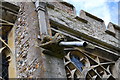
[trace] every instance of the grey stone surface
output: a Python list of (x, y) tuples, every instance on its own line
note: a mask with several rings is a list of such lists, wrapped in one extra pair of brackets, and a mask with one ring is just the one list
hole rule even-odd
[[(40, 40), (37, 39), (38, 35), (40, 35), (40, 30), (38, 22), (38, 15), (36, 11), (35, 12), (35, 7), (34, 3), (30, 2), (23, 2), (18, 4), (20, 7), (19, 15), (18, 16), (18, 20), (16, 21), (15, 28), (16, 26), (15, 33), (15, 43), (16, 53), (17, 71), (17, 77), (20, 78), (54, 78), (66, 78), (65, 68), (62, 59), (57, 58), (52, 56), (47, 55), (42, 53), (43, 49), (42, 50), (39, 46)], [(106, 30), (106, 27), (103, 20), (92, 15), (84, 11), (81, 11), (80, 16), (76, 16), (72, 10), (72, 8), (70, 7), (61, 5), (57, 6), (58, 2), (57, 4), (53, 3), (54, 7), (50, 8), (50, 7), (47, 8), (49, 17), (49, 19), (59, 23), (63, 25), (62, 28), (69, 32), (71, 32), (70, 34), (74, 33), (75, 36), (76, 34), (78, 38), (88, 40), (91, 42), (96, 43), (96, 45), (100, 44), (101, 45), (106, 47), (113, 50), (117, 48), (118, 49), (120, 49), (120, 41), (119, 43), (120, 38), (119, 36), (120, 30), (114, 27), (114, 24), (109, 25), (108, 29), (108, 33)], [(116, 63), (115, 67), (118, 69), (117, 72), (117, 76), (120, 75), (119, 66), (119, 61), (120, 63), (119, 59)], [(110, 56), (109, 55), (108, 52), (106, 55)], [(99, 54), (103, 56), (105, 55), (101, 54)], [(44, 20), (40, 20), (41, 22)], [(44, 25), (40, 27), (44, 27)], [(116, 49), (115, 52), (117, 52)], [(112, 57), (111, 55), (110, 59)], [(95, 53), (98, 54), (100, 53)], [(64, 9), (65, 7), (65, 11)], [(112, 35), (111, 33), (112, 31)], [(110, 43), (110, 47), (109, 45)]]
[[(106, 33), (106, 27), (103, 20), (99, 18), (93, 17), (91, 17), (91, 14), (88, 13), (82, 10), (80, 14), (80, 18), (84, 19), (88, 21), (88, 23), (83, 23), (83, 22), (76, 19), (75, 20), (76, 15), (71, 14), (67, 14), (69, 13), (62, 11), (64, 10), (60, 10), (57, 8), (53, 8), (55, 9), (48, 8), (49, 18), (54, 21), (59, 23), (75, 31), (79, 32), (80, 35), (81, 33), (80, 37), (83, 37), (87, 39), (87, 38), (90, 39), (91, 37), (91, 41), (93, 40), (94, 42), (94, 40), (98, 42), (101, 42), (101, 45), (103, 45), (107, 44), (111, 46), (111, 45), (115, 47), (113, 47), (111, 47), (112, 50), (112, 48), (116, 47), (118, 51), (120, 48), (119, 38), (117, 34), (120, 33), (120, 30), (119, 30), (115, 28), (114, 28), (116, 33), (114, 34), (117, 36), (114, 36), (110, 34)], [(90, 16), (88, 16), (89, 14)]]
[[(16, 37), (15, 41), (16, 43), (16, 52), (17, 70), (18, 78), (50, 78), (64, 78), (66, 77), (65, 73), (64, 64), (62, 60), (54, 57), (53, 56), (45, 55), (42, 53), (42, 49), (39, 46), (40, 40), (37, 39), (38, 35), (40, 35), (40, 28), (41, 28), (44, 26), (45, 22), (44, 23), (41, 21), (45, 21), (45, 17), (42, 17), (43, 15), (41, 17), (40, 22), (42, 23), (41, 27), (39, 28), (38, 20), (39, 22), (37, 11), (36, 13), (34, 3), (31, 2), (27, 3), (24, 2), (20, 4), (21, 7), (20, 12), (18, 16), (18, 21), (16, 23), (16, 31), (15, 29)], [(46, 29), (45, 31), (47, 31)], [(44, 30), (43, 31), (44, 33)]]
[[(16, 36), (16, 40), (15, 38), (16, 46), (16, 55), (17, 65), (17, 69), (18, 77), (22, 78), (21, 77), (27, 78), (28, 77), (32, 78), (35, 71), (39, 68), (40, 64), (38, 57), (39, 58), (38, 54), (39, 55), (37, 47), (35, 46), (39, 45), (35, 43), (39, 42), (37, 40), (36, 34), (37, 35), (39, 31), (37, 31), (38, 29), (38, 22), (37, 24), (38, 20), (36, 11), (35, 13), (35, 8), (33, 3), (32, 2), (28, 3), (24, 3), (26, 2), (22, 3), (21, 2), (20, 7), (21, 7), (20, 12), (18, 16), (18, 19), (16, 23), (16, 32), (15, 30)], [(34, 76), (37, 77), (37, 75)]]
[(64, 63), (62, 59), (57, 58), (53, 56), (47, 55), (43, 56), (45, 57), (45, 71), (46, 69), (45, 75), (49, 78), (66, 78), (66, 75), (65, 70), (63, 64), (64, 66)]

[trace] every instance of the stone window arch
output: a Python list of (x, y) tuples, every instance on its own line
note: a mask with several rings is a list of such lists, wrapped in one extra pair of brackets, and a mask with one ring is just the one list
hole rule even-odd
[[(109, 80), (110, 79), (115, 80), (116, 78), (113, 71), (115, 65), (115, 61), (108, 60), (93, 54), (88, 53), (84, 52), (81, 50), (77, 48), (78, 49), (73, 50), (73, 51), (71, 50), (67, 51), (67, 55), (65, 56), (64, 60), (66, 71), (67, 77), (70, 78), (84, 78), (88, 80), (94, 79), (97, 80), (104, 79), (104, 78)], [(75, 57), (76, 60), (73, 61), (72, 58), (73, 56), (77, 56), (77, 58)], [(75, 65), (77, 64), (82, 64), (80, 65)], [(80, 62), (77, 62), (78, 61)]]
[(15, 48), (14, 43), (14, 29), (13, 25), (10, 24), (3, 20), (1, 20), (1, 24), (2, 24), (0, 27), (1, 27), (0, 32), (1, 30), (0, 35), (0, 52), (1, 60), (0, 60), (2, 65), (0, 65), (1, 70), (0, 73), (1, 78), (5, 79), (6, 80), (9, 78), (15, 78), (16, 76), (16, 65), (15, 58), (15, 54), (14, 50), (15, 52), (14, 46)]
[[(0, 19), (0, 63), (3, 64), (4, 64), (5, 67), (3, 67), (3, 65), (0, 65), (0, 78), (5, 78), (5, 80), (9, 78), (16, 78), (16, 64), (15, 60), (16, 62), (15, 57), (15, 42), (14, 44), (15, 40), (15, 34), (14, 36), (15, 31), (14, 28), (15, 30), (14, 24), (17, 18), (17, 15), (19, 10), (19, 6), (16, 5), (18, 4), (14, 4), (10, 2), (5, 1), (1, 2), (3, 1), (0, 1), (0, 9), (1, 7), (0, 12), (1, 10)], [(5, 74), (3, 73), (4, 71), (5, 68), (6, 70)], [(8, 76), (5, 76), (6, 75)]]
[[(95, 51), (93, 50), (95, 49), (88, 50), (88, 51), (83, 48), (74, 47), (70, 47), (63, 50), (66, 50), (64, 51), (66, 55), (63, 60), (64, 60), (64, 63), (66, 72), (67, 80), (81, 79), (92, 80), (92, 79), (99, 80), (105, 79), (108, 80), (114, 80), (119, 77), (117, 76), (116, 75), (116, 67), (115, 69), (116, 65), (116, 60), (119, 58), (117, 57), (113, 58), (115, 59), (110, 59), (111, 55), (110, 56), (111, 52), (110, 54), (105, 52), (103, 51), (105, 53), (102, 53), (98, 51), (99, 53), (91, 53)], [(51, 21), (51, 26), (52, 24), (51, 28), (53, 37), (56, 33), (60, 33), (62, 34), (66, 37), (68, 41), (78, 40), (82, 40), (81, 38), (71, 35), (73, 33), (69, 34), (70, 32), (66, 30), (60, 26), (58, 25), (57, 27), (57, 23), (55, 26), (54, 22)], [(107, 56), (101, 56), (101, 54), (104, 55), (104, 54), (108, 55), (109, 54), (109, 57)], [(90, 51), (92, 50), (92, 52)]]

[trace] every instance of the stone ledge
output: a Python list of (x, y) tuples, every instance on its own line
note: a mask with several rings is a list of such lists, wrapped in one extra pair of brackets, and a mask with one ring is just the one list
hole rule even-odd
[[(94, 44), (105, 48), (108, 49), (108, 47), (111, 51), (116, 52), (118, 51), (119, 52), (120, 51), (120, 47), (118, 47), (112, 44), (108, 43), (104, 41), (102, 41), (99, 39), (90, 35), (88, 35), (82, 32), (81, 33), (79, 29), (79, 31), (75, 29), (70, 28), (70, 27), (55, 21), (56, 20), (54, 20), (50, 18), (50, 22), (56, 26), (61, 28), (61, 29), (69, 31), (67, 32), (70, 33), (74, 35), (79, 36), (82, 38), (80, 39), (86, 40), (90, 42), (94, 42)], [(118, 54), (119, 54), (120, 53), (118, 53)]]

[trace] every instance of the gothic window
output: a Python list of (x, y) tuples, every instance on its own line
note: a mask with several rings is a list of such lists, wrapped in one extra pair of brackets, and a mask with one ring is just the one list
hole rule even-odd
[[(65, 69), (66, 71), (67, 79), (69, 80), (74, 79), (74, 80), (78, 79), (93, 80), (100, 80), (104, 79), (109, 80), (115, 80), (115, 78), (113, 70), (115, 63), (115, 61), (110, 60), (97, 55), (91, 53), (83, 50), (81, 48), (75, 47), (66, 47), (64, 50), (64, 51), (66, 55), (64, 58)], [(75, 36), (71, 36), (73, 35), (69, 34), (69, 30), (68, 32), (66, 28), (66, 30), (64, 29), (59, 28), (61, 27), (51, 26), (52, 34), (53, 37), (55, 34), (56, 33), (61, 33), (66, 36), (67, 41), (77, 41), (81, 39), (77, 37)]]
[[(9, 42), (10, 39), (9, 38), (10, 36), (11, 38), (13, 37), (8, 35), (10, 35), (12, 31), (12, 26), (14, 25), (7, 23), (9, 22), (3, 21), (5, 20), (0, 20), (0, 55), (1, 57), (0, 64), (1, 62), (0, 69), (1, 67), (0, 76), (1, 77), (6, 80), (8, 80), (9, 77), (13, 77), (11, 75), (15, 74), (14, 73), (14, 71), (12, 71), (14, 67), (13, 67), (15, 63), (13, 63), (14, 60), (12, 59), (14, 59), (11, 48), (10, 49)], [(14, 74), (9, 74), (12, 73)]]
[(67, 76), (68, 80), (70, 78), (85, 78), (86, 80), (90, 80), (94, 79), (97, 80), (101, 80), (105, 78), (105, 79), (110, 80), (115, 80), (115, 78), (113, 74), (112, 70), (114, 66), (115, 62), (110, 60), (107, 60), (103, 58), (96, 55), (85, 52), (81, 52), (83, 51), (78, 48), (74, 49), (76, 50), (71, 50), (67, 51), (67, 55), (65, 56), (64, 60), (66, 71)]
[(8, 70), (9, 65), (8, 58), (6, 56), (4, 52), (2, 54), (2, 78), (6, 80), (8, 80), (8, 75), (9, 77)]

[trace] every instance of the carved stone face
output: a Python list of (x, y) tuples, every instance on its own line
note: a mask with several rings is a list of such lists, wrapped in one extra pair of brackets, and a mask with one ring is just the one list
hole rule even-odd
[(64, 57), (64, 47), (58, 45), (60, 41), (64, 41), (65, 38), (64, 37), (62, 34), (56, 33), (54, 37), (46, 36), (43, 38), (42, 43), (40, 46), (41, 47), (45, 49), (47, 49), (42, 52), (48, 54), (49, 54), (53, 56), (60, 57), (60, 58)]

